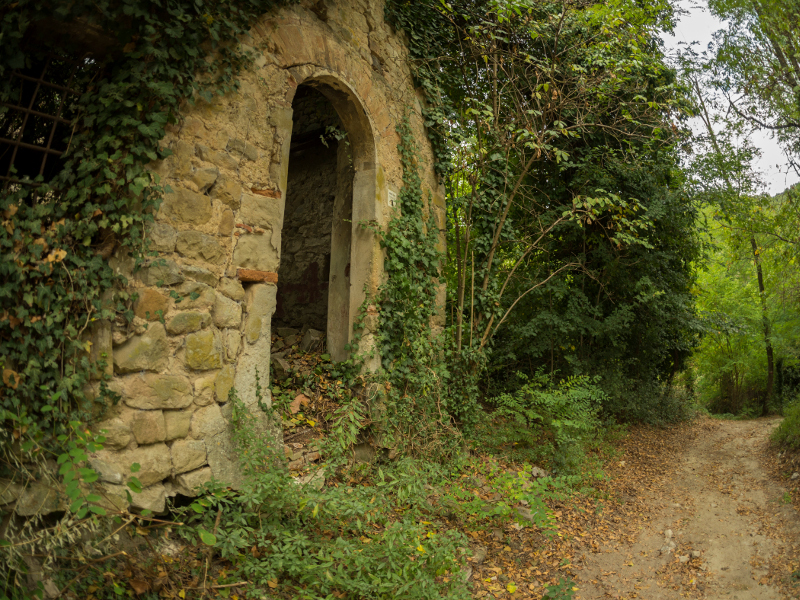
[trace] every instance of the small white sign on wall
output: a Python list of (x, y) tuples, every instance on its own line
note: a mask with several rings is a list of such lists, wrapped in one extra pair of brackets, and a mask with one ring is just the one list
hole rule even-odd
[(388, 190), (388, 203), (389, 207), (393, 208), (396, 206), (397, 202), (397, 193), (391, 190)]

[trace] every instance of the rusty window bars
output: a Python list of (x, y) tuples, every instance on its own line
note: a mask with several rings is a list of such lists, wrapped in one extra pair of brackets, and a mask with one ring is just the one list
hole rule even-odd
[(0, 103), (6, 110), (0, 114), (0, 177), (4, 191), (11, 184), (35, 185), (34, 178), (40, 175), (50, 180), (55, 174), (58, 160), (69, 147), (57, 133), (72, 124), (72, 120), (64, 117), (70, 96), (78, 97), (81, 93), (72, 87), (80, 62), (52, 56), (41, 62), (41, 68), (36, 70), (34, 65), (27, 74), (21, 70), (11, 71), (10, 78), (19, 82), (16, 101)]

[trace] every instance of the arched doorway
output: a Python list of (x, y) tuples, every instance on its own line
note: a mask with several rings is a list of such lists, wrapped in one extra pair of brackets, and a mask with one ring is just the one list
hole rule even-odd
[(346, 89), (336, 89), (334, 83), (315, 80), (298, 86), (292, 103), (293, 119), (281, 243), (281, 256), (276, 312), (273, 318), (273, 328), (291, 328), (302, 332), (311, 328), (325, 334), (325, 346), (334, 361), (346, 360), (348, 353), (345, 348), (352, 336), (353, 319), (364, 296), (363, 290), (371, 271), (373, 240), (358, 224), (376, 217), (374, 146), (366, 115)]

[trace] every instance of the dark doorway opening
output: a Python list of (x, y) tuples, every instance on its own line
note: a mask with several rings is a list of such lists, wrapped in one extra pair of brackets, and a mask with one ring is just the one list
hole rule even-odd
[(273, 318), (273, 326), (296, 329), (300, 332), (313, 329), (325, 334), (327, 350), (334, 360), (344, 360), (346, 356), (345, 346), (349, 340), (350, 269), (351, 224), (354, 171), (350, 150), (340, 118), (328, 99), (317, 89), (309, 85), (300, 85), (293, 100), (293, 128), (289, 161), (286, 199), (282, 232), (281, 258), (276, 312)]

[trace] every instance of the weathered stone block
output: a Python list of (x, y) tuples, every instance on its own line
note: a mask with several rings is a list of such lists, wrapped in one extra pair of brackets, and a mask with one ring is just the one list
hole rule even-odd
[(97, 473), (100, 481), (116, 484), (122, 484), (124, 480), (122, 474), (119, 470), (118, 466), (105, 460), (98, 458), (90, 460), (90, 465)]
[(235, 361), (241, 346), (241, 333), (237, 330), (233, 329), (229, 329), (224, 332), (224, 339), (225, 355), (228, 362), (232, 362)]
[(182, 269), (182, 273), (188, 278), (212, 287), (215, 287), (220, 279), (215, 274), (208, 270), (200, 267), (192, 266), (184, 266)]
[[(237, 160), (226, 152), (219, 152), (211, 149), (203, 145), (197, 145), (197, 154), (203, 161), (212, 163), (218, 167), (234, 171), (237, 169), (239, 165)], [(221, 175), (218, 180), (222, 178)]]
[(163, 259), (159, 259), (149, 264), (141, 269), (137, 274), (142, 283), (149, 286), (167, 286), (184, 282), (184, 277), (179, 266), (174, 261)]
[(207, 195), (194, 192), (185, 188), (176, 188), (173, 192), (165, 195), (163, 203), (160, 209), (159, 213), (174, 221), (194, 225), (202, 225), (206, 223), (211, 219), (212, 211), (211, 198)]
[(163, 316), (167, 309), (168, 303), (167, 297), (157, 289), (153, 288), (145, 288), (137, 290), (138, 298), (134, 305), (134, 312), (135, 316), (151, 321), (157, 321)]
[(191, 168), (191, 157), (193, 153), (193, 147), (184, 140), (177, 140), (171, 145), (172, 155), (166, 159), (166, 167), (170, 176), (177, 179), (181, 179), (189, 175)]
[(229, 209), (225, 209), (221, 215), (218, 227), (218, 234), (226, 237), (231, 235), (234, 229), (235, 221), (233, 212)]
[(242, 190), (241, 186), (238, 182), (227, 176), (221, 175), (210, 192), (211, 199), (220, 201), (229, 207), (234, 210), (238, 210), (241, 204)]
[(194, 386), (195, 392), (195, 404), (198, 406), (206, 406), (214, 402), (215, 386), (215, 381), (217, 377), (216, 373), (201, 377), (195, 380)]
[(203, 467), (203, 468), (176, 476), (173, 481), (176, 492), (188, 497), (196, 497), (198, 489), (212, 480), (212, 471), (210, 467)]
[(222, 367), (222, 349), (218, 332), (209, 330), (191, 334), (186, 337), (186, 342), (185, 357), (186, 363), (191, 369), (198, 370), (208, 370), (217, 369)]
[(60, 492), (48, 482), (36, 482), (27, 485), (16, 503), (15, 510), (16, 514), (24, 517), (36, 515), (45, 515), (67, 507), (58, 499), (65, 498), (63, 490)]
[(182, 473), (196, 469), (202, 466), (206, 463), (206, 449), (203, 440), (178, 440), (171, 446), (173, 469), (175, 474)]
[(318, 469), (317, 471), (297, 478), (294, 481), (297, 485), (308, 486), (313, 489), (320, 490), (324, 488), (326, 481), (324, 475), (324, 469)]
[(94, 428), (95, 432), (101, 433), (106, 438), (102, 445), (106, 448), (117, 449), (126, 448), (133, 438), (130, 427), (119, 418), (112, 418), (97, 424)]
[(134, 417), (131, 423), (131, 429), (138, 444), (145, 445), (164, 441), (166, 438), (166, 430), (162, 411), (158, 410), (149, 410), (145, 411), (139, 411)]
[(250, 269), (242, 269), (240, 268), (236, 270), (237, 277), (241, 282), (256, 283), (267, 283), (278, 284), (278, 274), (273, 272), (265, 271), (261, 271)]
[(247, 319), (245, 327), (245, 336), (249, 344), (254, 344), (259, 338), (265, 327), (269, 325), (271, 316), (275, 312), (277, 287), (266, 284), (251, 285), (246, 292), (245, 305), (247, 315)]
[(165, 441), (169, 441), (182, 438), (188, 436), (191, 420), (192, 410), (184, 410), (164, 411), (164, 418), (166, 433)]
[(14, 502), (22, 495), (24, 488), (22, 485), (7, 479), (0, 479), (0, 506)]
[(215, 183), (219, 173), (219, 169), (215, 167), (202, 167), (193, 169), (190, 176), (190, 180), (196, 185), (201, 192), (205, 192)]
[(96, 504), (108, 510), (119, 511), (127, 509), (128, 505), (126, 490), (130, 491), (126, 486), (118, 484), (104, 483), (96, 483), (90, 486), (82, 486), (83, 491), (87, 494), (92, 493), (97, 493), (102, 499)]
[(245, 338), (249, 344), (253, 344), (257, 342), (261, 334), (262, 328), (262, 320), (260, 316), (256, 315), (248, 315), (246, 321), (244, 334)]
[(163, 484), (158, 483), (149, 487), (145, 488), (139, 493), (135, 493), (131, 492), (132, 507), (141, 510), (149, 510), (156, 514), (164, 513), (166, 505), (166, 491)]
[(171, 317), (166, 326), (167, 332), (172, 335), (181, 335), (198, 331), (210, 325), (211, 321), (211, 317), (208, 313), (202, 312), (183, 312)]
[(226, 365), (217, 375), (215, 381), (215, 393), (218, 402), (223, 403), (228, 402), (230, 389), (233, 387), (235, 378), (235, 369), (233, 365)]
[(200, 310), (210, 308), (214, 303), (216, 296), (214, 289), (204, 283), (192, 282), (186, 282), (179, 287), (177, 291), (180, 297), (179, 301), (175, 300), (175, 308), (182, 310)]
[(190, 406), (193, 400), (192, 389), (188, 379), (182, 376), (174, 375), (147, 374), (131, 377), (125, 380), (126, 386), (123, 396), (125, 404), (131, 407), (144, 410), (179, 409)]
[(231, 487), (238, 489), (243, 484), (243, 476), (239, 460), (240, 453), (236, 445), (227, 431), (225, 431), (206, 442), (208, 463), (212, 471), (213, 477)]
[(170, 253), (174, 251), (177, 239), (177, 231), (172, 227), (163, 223), (152, 223), (148, 226), (147, 233), (147, 237), (150, 241), (149, 250), (164, 253)]
[(233, 265), (237, 267), (262, 271), (277, 272), (279, 264), (279, 252), (273, 244), (271, 235), (246, 234), (238, 238), (233, 257)]
[[(108, 462), (113, 462), (119, 469), (125, 481), (135, 475), (143, 486), (149, 486), (161, 481), (170, 475), (172, 471), (170, 450), (163, 442), (147, 446), (141, 446), (133, 450), (128, 450), (117, 454)], [(132, 473), (130, 468), (135, 462), (141, 466), (138, 472)]]
[(205, 234), (195, 231), (183, 231), (178, 234), (176, 248), (179, 253), (186, 257), (205, 261), (211, 264), (221, 264), (225, 259), (225, 253), (223, 249), (214, 238)]
[(228, 425), (221, 412), (218, 404), (213, 404), (199, 409), (193, 414), (191, 425), (191, 434), (194, 439), (199, 440), (208, 440), (225, 430)]
[(217, 292), (212, 313), (214, 323), (217, 327), (224, 328), (237, 327), (241, 324), (242, 314), (242, 309), (239, 303)]
[(244, 299), (245, 295), (244, 289), (241, 283), (237, 279), (227, 278), (223, 278), (219, 284), (218, 291), (233, 300), (240, 301)]
[(113, 355), (115, 369), (116, 373), (127, 373), (145, 371), (160, 371), (166, 367), (169, 357), (169, 347), (164, 326), (160, 323), (152, 323), (144, 335), (134, 337), (115, 349)]
[(244, 223), (271, 229), (280, 229), (282, 222), (282, 214), (281, 203), (280, 199), (267, 197), (260, 195), (246, 193), (242, 195), (241, 208), (239, 215), (239, 220)]
[(300, 350), (305, 352), (317, 350), (321, 345), (325, 335), (320, 331), (312, 329), (307, 330), (302, 339), (300, 345)]
[(281, 381), (287, 378), (291, 372), (291, 367), (287, 361), (280, 357), (272, 357), (271, 362), (273, 375), (276, 381)]
[(302, 331), (299, 329), (288, 327), (279, 327), (274, 330), (280, 338), (288, 338), (294, 336), (298, 336)]
[(229, 140), (227, 147), (228, 152), (237, 153), (241, 155), (245, 158), (251, 161), (256, 161), (259, 157), (259, 153), (258, 148), (246, 141), (234, 138), (234, 139)]
[[(98, 368), (97, 372), (92, 375), (92, 379), (99, 379), (104, 375), (113, 376), (113, 331), (111, 322), (104, 320), (98, 320), (90, 326), (87, 332), (91, 342), (89, 357), (90, 363)], [(105, 361), (105, 367), (101, 372), (100, 368), (100, 364)]]
[[(277, 287), (267, 284), (252, 284), (246, 292), (245, 304), (249, 321), (252, 317), (254, 324), (258, 318), (261, 322), (261, 334), (255, 343), (247, 345), (243, 349), (237, 362), (235, 384), (237, 390), (245, 403), (255, 402), (255, 392), (256, 374), (258, 374), (262, 389), (267, 389), (269, 385), (269, 365), (271, 344), (270, 333), (271, 317), (275, 309)], [(248, 324), (245, 331), (251, 331), (252, 324)]]

